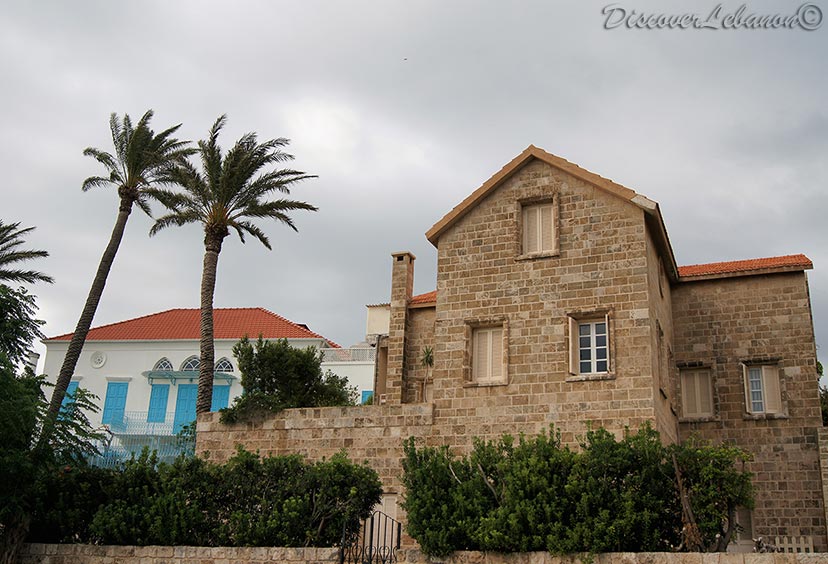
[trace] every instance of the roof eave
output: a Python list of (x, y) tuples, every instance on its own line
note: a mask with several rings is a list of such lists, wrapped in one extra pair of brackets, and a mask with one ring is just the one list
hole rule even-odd
[(813, 269), (813, 264), (809, 265), (792, 265), (738, 271), (686, 276), (680, 276), (678, 280), (681, 283), (687, 283), (712, 280), (763, 275), (799, 272)]

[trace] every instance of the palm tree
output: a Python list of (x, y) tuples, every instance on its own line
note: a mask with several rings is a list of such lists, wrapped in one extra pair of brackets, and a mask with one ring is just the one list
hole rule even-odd
[(218, 136), (226, 121), (226, 115), (221, 115), (212, 126), (207, 140), (198, 141), (202, 172), (189, 162), (182, 162), (172, 175), (173, 183), (182, 186), (184, 193), (157, 188), (150, 191), (151, 196), (167, 207), (170, 213), (158, 219), (151, 229), (150, 235), (154, 235), (164, 228), (192, 223), (202, 224), (204, 232), (204, 252), (200, 299), (201, 304), (200, 367), (196, 413), (210, 412), (214, 372), (213, 305), (218, 258), (225, 238), (233, 227), (243, 244), (247, 233), (257, 239), (270, 251), (271, 247), (267, 235), (249, 219), (267, 218), (275, 220), (297, 230), (288, 212), (299, 210), (317, 211), (316, 207), (308, 203), (285, 199), (266, 199), (274, 192), (289, 194), (291, 186), (305, 179), (316, 177), (292, 169), (261, 170), (269, 165), (292, 160), (293, 156), (280, 150), (290, 141), (281, 137), (258, 144), (256, 133), (244, 134), (224, 156), (217, 142)]
[(134, 204), (150, 216), (149, 200), (149, 188), (171, 182), (170, 173), (176, 163), (195, 151), (187, 141), (181, 141), (171, 136), (179, 129), (180, 124), (156, 134), (149, 126), (153, 113), (149, 109), (134, 126), (126, 113), (121, 121), (114, 112), (110, 117), (110, 128), (115, 151), (114, 155), (93, 147), (84, 150), (84, 155), (91, 156), (103, 165), (108, 175), (88, 177), (82, 184), (82, 190), (86, 191), (94, 187), (111, 185), (117, 189), (120, 200), (117, 218), (108, 244), (103, 254), (83, 309), (70, 343), (56, 382), (49, 409), (49, 424), (57, 418), (67, 388), (72, 376), (105, 286), (108, 275), (122, 239), (127, 221)]
[(50, 253), (40, 250), (23, 250), (18, 248), (24, 243), (23, 236), (36, 228), (32, 227), (20, 229), (20, 222), (6, 224), (0, 218), (0, 282), (13, 282), (34, 283), (40, 281), (50, 283), (54, 282), (53, 278), (39, 271), (18, 269), (13, 267), (13, 263), (18, 263), (38, 258), (45, 258)]

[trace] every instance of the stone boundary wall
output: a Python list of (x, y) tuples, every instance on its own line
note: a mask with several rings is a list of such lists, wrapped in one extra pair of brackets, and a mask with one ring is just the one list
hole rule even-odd
[[(235, 562), (257, 564), (276, 562), (316, 564), (339, 562), (339, 552), (337, 548), (212, 547), (117, 546), (30, 544), (24, 546), (20, 564), (157, 564), (161, 563), (182, 564), (230, 564)], [(828, 553), (799, 554), (677, 553), (612, 553), (589, 555), (556, 556), (542, 552), (506, 554), (479, 552), (457, 552), (447, 557), (429, 558), (416, 549), (404, 549), (397, 553), (397, 562), (412, 564), (664, 564), (828, 564)]]

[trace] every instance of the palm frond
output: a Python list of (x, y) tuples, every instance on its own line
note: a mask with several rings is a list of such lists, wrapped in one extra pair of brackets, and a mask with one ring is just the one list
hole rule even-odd
[(172, 213), (157, 219), (150, 230), (149, 235), (153, 236), (165, 228), (173, 226), (182, 226), (191, 223), (197, 223), (201, 222), (201, 218), (199, 214), (195, 213), (190, 210), (186, 210), (178, 213)]
[(20, 222), (7, 224), (0, 220), (0, 282), (16, 282), (33, 283), (39, 281), (53, 283), (53, 278), (43, 273), (33, 270), (18, 269), (13, 266), (19, 263), (46, 257), (50, 254), (42, 250), (22, 250), (18, 248), (24, 244), (23, 236), (33, 231), (35, 227), (20, 228)]
[(104, 186), (111, 184), (113, 184), (113, 180), (110, 178), (106, 178), (97, 176), (93, 176), (88, 178), (83, 181), (81, 189), (85, 192), (95, 187)]

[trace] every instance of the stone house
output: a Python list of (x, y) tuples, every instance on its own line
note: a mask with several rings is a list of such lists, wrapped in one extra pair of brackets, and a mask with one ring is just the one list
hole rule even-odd
[[(537, 433), (554, 424), (567, 444), (575, 445), (591, 423), (618, 434), (649, 421), (665, 441), (678, 441), (693, 433), (714, 441), (730, 441), (753, 452), (757, 509), (740, 512), (739, 521), (753, 536), (810, 536), (817, 550), (828, 550), (821, 464), (826, 461), (817, 384), (815, 346), (806, 271), (813, 267), (808, 257), (799, 255), (681, 267), (677, 266), (658, 204), (642, 195), (531, 145), (435, 224), (425, 235), (438, 250), (437, 291), (413, 296), (414, 256), (406, 252), (393, 253), (391, 295), (387, 310), (387, 334), (378, 339), (375, 406), (289, 411), (261, 424), (227, 429), (208, 415), (199, 419), (199, 450), (223, 458), (238, 441), (266, 452), (302, 452), (314, 459), (347, 448), (355, 460), (365, 459), (379, 471), (391, 499), (399, 492), (401, 440), (416, 435), (426, 444), (446, 444), (461, 452), (469, 449), (473, 437), (494, 438), (504, 433)], [(433, 349), (433, 367), (423, 366), (421, 358), (426, 347)]]

